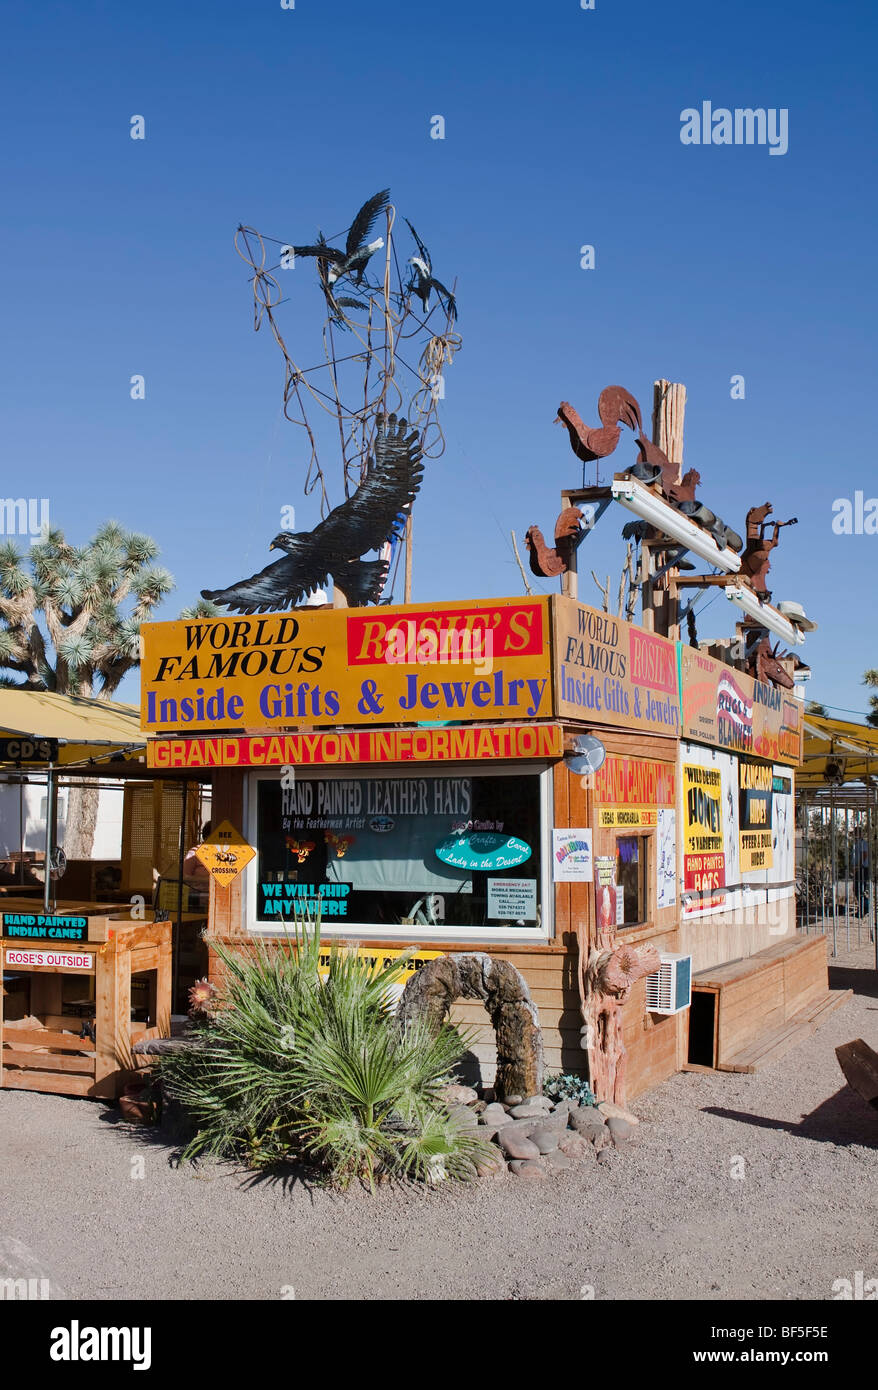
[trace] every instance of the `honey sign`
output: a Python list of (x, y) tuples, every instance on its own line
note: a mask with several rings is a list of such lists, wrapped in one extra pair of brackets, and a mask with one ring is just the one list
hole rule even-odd
[(216, 827), (202, 844), (196, 847), (195, 854), (207, 870), (212, 880), (226, 888), (255, 856), (256, 851), (227, 820)]

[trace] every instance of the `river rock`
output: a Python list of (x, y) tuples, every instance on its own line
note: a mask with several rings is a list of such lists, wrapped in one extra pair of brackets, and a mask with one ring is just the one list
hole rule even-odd
[(539, 1120), (539, 1125), (562, 1132), (567, 1128), (568, 1122), (568, 1111), (556, 1111), (547, 1114)]
[(585, 1137), (593, 1140), (595, 1135), (605, 1130), (605, 1123), (603, 1117), (592, 1107), (583, 1107), (574, 1112), (570, 1112), (569, 1123), (571, 1128)]
[(624, 1120), (631, 1125), (636, 1126), (640, 1123), (637, 1117), (627, 1110), (613, 1102), (607, 1101), (602, 1101), (598, 1103), (597, 1109), (607, 1118), (613, 1117)]
[(588, 1139), (573, 1131), (566, 1131), (561, 1134), (559, 1141), (559, 1151), (572, 1159), (586, 1159), (593, 1153), (592, 1146)]
[(442, 1092), (442, 1097), (446, 1104), (450, 1106), (456, 1104), (466, 1106), (474, 1105), (479, 1098), (476, 1090), (468, 1086), (454, 1083), (445, 1087)]
[(607, 1128), (610, 1134), (613, 1144), (617, 1147), (627, 1142), (632, 1136), (634, 1132), (632, 1126), (625, 1120), (616, 1116), (610, 1116), (607, 1122)]
[(532, 1130), (529, 1136), (530, 1142), (536, 1145), (541, 1154), (545, 1155), (557, 1149), (559, 1144), (560, 1135), (557, 1129), (552, 1129), (540, 1124)]
[(507, 1126), (498, 1132), (496, 1141), (504, 1154), (510, 1159), (524, 1160), (529, 1159), (539, 1159), (541, 1150), (526, 1135), (516, 1132)]
[(552, 1111), (555, 1107), (554, 1102), (547, 1096), (542, 1094), (525, 1097), (525, 1104), (535, 1104), (540, 1106), (546, 1111)]
[(495, 1124), (498, 1128), (503, 1125), (511, 1122), (511, 1117), (505, 1109), (500, 1105), (495, 1103), (487, 1106), (481, 1114), (480, 1119), (483, 1124)]
[(510, 1112), (515, 1119), (542, 1118), (546, 1113), (541, 1105), (528, 1101), (521, 1104), (514, 1106)]
[(546, 1165), (549, 1170), (558, 1170), (573, 1168), (573, 1159), (559, 1149), (556, 1149), (546, 1155), (544, 1160)]
[(506, 1109), (511, 1109), (515, 1106), (523, 1103), (524, 1097), (516, 1094), (506, 1096), (503, 1103), (504, 1103)]
[(457, 1104), (451, 1104), (448, 1108), (450, 1118), (458, 1129), (469, 1130), (476, 1130), (479, 1126), (479, 1117), (468, 1106)]
[(505, 1178), (507, 1171), (507, 1166), (502, 1154), (498, 1150), (495, 1154), (487, 1155), (476, 1162), (475, 1168), (478, 1178)]
[(522, 1179), (539, 1180), (544, 1177), (544, 1171), (540, 1164), (534, 1161), (520, 1160), (512, 1160), (508, 1165), (509, 1171)]

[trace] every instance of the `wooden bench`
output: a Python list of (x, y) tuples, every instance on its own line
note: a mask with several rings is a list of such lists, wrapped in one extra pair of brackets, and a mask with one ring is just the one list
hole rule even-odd
[(848, 999), (853, 991), (829, 991), (825, 936), (821, 935), (797, 935), (787, 937), (754, 955), (707, 969), (694, 975), (690, 1030), (689, 1065), (736, 1072), (755, 1072), (781, 1056), (817, 1029), (827, 1016)]

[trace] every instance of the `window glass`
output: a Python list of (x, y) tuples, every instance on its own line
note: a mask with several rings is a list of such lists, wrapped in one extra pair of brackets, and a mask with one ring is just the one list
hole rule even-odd
[(348, 779), (297, 777), (293, 787), (283, 788), (280, 779), (256, 780), (256, 919), (261, 924), (279, 925), (293, 919), (296, 906), (314, 916), (319, 908), (326, 927), (372, 925), (390, 928), (407, 925), (468, 926), (504, 929), (540, 926), (541, 824), (539, 775), (518, 773), (509, 776), (449, 775), (374, 776)]
[(646, 890), (646, 866), (648, 851), (648, 839), (643, 836), (620, 836), (616, 838), (617, 884), (617, 896), (621, 894), (622, 902), (618, 920), (621, 925), (631, 925), (646, 921), (648, 913)]

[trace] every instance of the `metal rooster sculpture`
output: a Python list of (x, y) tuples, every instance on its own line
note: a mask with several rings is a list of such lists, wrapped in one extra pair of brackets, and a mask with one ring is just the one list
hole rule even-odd
[(560, 514), (555, 524), (555, 548), (548, 548), (542, 532), (535, 524), (529, 528), (525, 536), (532, 572), (539, 576), (554, 577), (565, 572), (569, 567), (572, 551), (576, 549), (584, 534), (580, 524), (583, 513), (578, 507), (566, 507)]
[[(561, 401), (556, 419), (567, 429), (572, 450), (579, 460), (587, 462), (607, 457), (615, 451), (621, 438), (623, 424), (633, 431), (638, 450), (637, 460), (624, 471), (648, 487), (656, 487), (664, 498), (710, 534), (720, 548), (742, 549), (743, 539), (695, 497), (696, 490), (701, 481), (699, 473), (692, 468), (679, 479), (679, 466), (671, 462), (663, 450), (644, 435), (641, 410), (637, 399), (624, 387), (615, 385), (603, 388), (598, 401), (599, 427), (586, 425), (570, 402)], [(576, 523), (571, 527), (568, 515), (576, 509), (569, 508), (557, 519), (555, 549), (548, 547), (538, 526), (531, 526), (526, 534), (532, 572), (545, 577), (556, 577), (569, 569), (570, 557), (585, 534)], [(644, 521), (628, 522), (622, 531), (623, 539), (640, 541), (653, 529)], [(691, 568), (678, 553), (675, 562), (677, 568)]]
[(285, 550), (285, 556), (252, 577), (222, 590), (202, 590), (202, 597), (239, 613), (280, 611), (297, 605), (309, 594), (326, 585), (329, 575), (353, 607), (379, 602), (387, 577), (388, 564), (386, 560), (364, 561), (359, 558), (364, 552), (379, 549), (392, 534), (400, 516), (410, 508), (423, 480), (422, 443), (417, 429), (407, 433), (408, 423), (392, 414), (378, 417), (373, 454), (364, 479), (354, 495), (335, 508), (312, 532), (277, 534), (268, 548)]
[(573, 407), (564, 400), (559, 406), (556, 421), (564, 424), (567, 429), (573, 451), (584, 463), (608, 456), (616, 449), (621, 436), (621, 423), (633, 430), (635, 426), (642, 434), (642, 424), (640, 408), (636, 399), (622, 386), (609, 386), (600, 393), (598, 404), (598, 412), (601, 422), (601, 428), (587, 426)]

